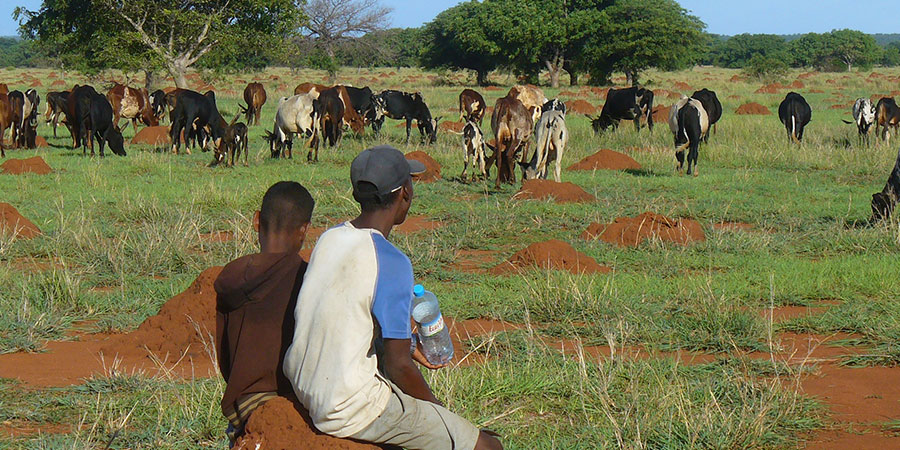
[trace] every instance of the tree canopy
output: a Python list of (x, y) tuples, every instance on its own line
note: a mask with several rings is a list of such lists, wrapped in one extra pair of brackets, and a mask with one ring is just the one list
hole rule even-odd
[(498, 43), (488, 37), (486, 31), (490, 22), (489, 12), (480, 2), (472, 0), (448, 9), (437, 15), (434, 20), (425, 25), (423, 35), (426, 42), (421, 59), (422, 65), (426, 68), (468, 69), (475, 71), (478, 84), (484, 86), (487, 82), (487, 74), (499, 66), (501, 50)]

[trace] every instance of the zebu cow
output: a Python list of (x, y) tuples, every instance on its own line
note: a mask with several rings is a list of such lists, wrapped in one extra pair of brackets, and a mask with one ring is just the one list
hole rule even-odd
[(363, 134), (365, 126), (365, 121), (352, 106), (351, 98), (345, 86), (339, 85), (329, 87), (312, 83), (302, 83), (295, 88), (295, 95), (307, 93), (312, 94), (314, 98), (317, 98), (323, 93), (327, 91), (334, 91), (341, 102), (343, 106), (343, 113), (342, 122), (356, 133)]
[(516, 155), (520, 151), (526, 155), (529, 141), (534, 129), (531, 112), (516, 98), (508, 96), (496, 101), (491, 120), (491, 124), (495, 137), (495, 149), (487, 163), (488, 167), (496, 160), (498, 172), (496, 185), (498, 189), (501, 182), (514, 183), (514, 176)]
[(365, 124), (370, 124), (376, 136), (380, 130), (376, 127), (382, 122), (382, 118), (384, 114), (384, 107), (383, 100), (378, 96), (374, 95), (369, 87), (357, 88), (349, 86), (344, 86), (347, 92), (353, 109), (364, 119)]
[(121, 134), (113, 124), (113, 110), (107, 98), (96, 92), (92, 86), (82, 86), (75, 88), (69, 98), (68, 106), (73, 114), (67, 116), (67, 121), (71, 121), (76, 142), (81, 146), (85, 156), (88, 144), (91, 150), (91, 156), (94, 156), (94, 139), (98, 140), (100, 157), (104, 157), (104, 147), (107, 142), (115, 155), (126, 156), (124, 148), (124, 141)]
[[(294, 134), (302, 134), (309, 138), (308, 144), (310, 149), (307, 157), (308, 161), (317, 161), (317, 156), (319, 144), (319, 118), (320, 102), (309, 93), (280, 98), (273, 131), (266, 134), (266, 139), (270, 144), (271, 153), (273, 158), (282, 157), (292, 158), (292, 138)], [(315, 150), (315, 158), (312, 157)]]
[(853, 122), (842, 119), (843, 122), (848, 124), (855, 123), (858, 128), (858, 138), (868, 146), (869, 143), (868, 134), (872, 124), (875, 123), (876, 110), (869, 98), (858, 98), (855, 102), (852, 109)]
[(240, 106), (242, 114), (245, 114), (245, 119), (248, 125), (258, 125), (262, 107), (266, 102), (267, 99), (266, 92), (262, 84), (255, 82), (250, 82), (245, 88), (243, 92), (243, 99), (247, 105), (246, 107)]
[(343, 132), (343, 119), (345, 112), (345, 107), (339, 96), (338, 90), (332, 88), (321, 92), (318, 98), (320, 106), (320, 112), (319, 117), (320, 123), (319, 128), (322, 134), (322, 141), (329, 146), (333, 147), (340, 144)]
[(433, 144), (436, 140), (436, 136), (438, 128), (438, 123), (441, 117), (432, 118), (430, 111), (421, 94), (417, 92), (413, 93), (409, 93), (393, 90), (385, 90), (380, 93), (379, 96), (383, 102), (385, 110), (384, 117), (388, 117), (392, 119), (406, 121), (406, 142), (408, 145), (410, 134), (411, 124), (412, 120), (416, 120), (418, 129), (419, 129), (422, 143), (425, 143), (427, 135), (428, 144)]
[(883, 97), (876, 103), (875, 124), (875, 133), (878, 134), (881, 127), (881, 137), (885, 142), (889, 143), (890, 137), (890, 128), (897, 130), (900, 125), (900, 109), (892, 97)]
[(13, 116), (12, 109), (10, 105), (8, 97), (5, 95), (0, 95), (0, 157), (5, 157), (5, 151), (3, 145), (3, 141), (2, 137), (5, 135), (6, 129), (10, 127), (13, 123)]
[(636, 130), (640, 131), (642, 119), (647, 122), (650, 132), (653, 127), (653, 121), (652, 114), (654, 95), (651, 90), (638, 87), (630, 87), (621, 89), (610, 89), (607, 93), (607, 97), (600, 114), (596, 117), (587, 116), (591, 121), (594, 132), (604, 131), (611, 126), (617, 130), (620, 120), (633, 120)]
[(709, 128), (709, 121), (708, 116), (701, 102), (693, 98), (683, 97), (670, 108), (669, 125), (674, 137), (674, 144), (676, 148), (676, 158), (678, 162), (678, 172), (682, 171), (685, 159), (684, 152), (685, 147), (689, 149), (687, 157), (688, 166), (687, 175), (698, 175), (697, 164), (700, 141), (707, 135)]
[[(717, 130), (715, 126), (721, 117), (722, 113), (722, 107), (715, 92), (704, 88), (691, 94), (691, 98), (697, 99), (702, 105), (707, 114), (710, 128), (714, 131)], [(709, 137), (709, 133), (707, 133), (704, 138), (704, 142), (708, 142)]]
[(198, 140), (204, 152), (211, 143), (218, 145), (220, 139), (224, 136), (226, 124), (219, 113), (215, 101), (214, 93), (208, 92), (205, 96), (190, 90), (184, 90), (177, 95), (174, 108), (172, 112), (172, 122), (170, 128), (170, 137), (172, 144), (172, 153), (178, 154), (181, 139), (181, 134), (184, 130), (185, 148), (187, 154), (191, 154), (189, 143), (193, 140)]
[(785, 127), (789, 138), (799, 145), (802, 141), (804, 129), (811, 119), (811, 108), (804, 98), (799, 94), (795, 92), (789, 92), (779, 106), (779, 118)]
[(135, 134), (137, 133), (137, 121), (140, 120), (145, 126), (159, 126), (159, 121), (153, 111), (149, 95), (145, 89), (136, 89), (116, 83), (107, 93), (106, 97), (113, 109), (113, 123), (118, 130), (121, 130), (119, 123), (121, 118), (125, 118), (131, 121)]
[(565, 122), (564, 112), (555, 109), (551, 109), (542, 114), (535, 130), (536, 147), (530, 163), (522, 164), (525, 179), (546, 179), (549, 163), (556, 161), (554, 176), (556, 182), (561, 182), (561, 159), (568, 141), (569, 134)]
[(485, 154), (485, 148), (488, 144), (485, 141), (484, 136), (478, 123), (470, 117), (463, 128), (464, 158), (464, 167), (460, 178), (465, 181), (467, 171), (469, 164), (469, 158), (472, 157), (472, 169), (473, 167), (472, 179), (474, 180), (476, 176), (475, 169), (477, 163), (479, 171), (484, 178), (487, 178)]
[(45, 122), (48, 124), (52, 124), (54, 138), (56, 138), (57, 134), (56, 130), (59, 122), (59, 116), (64, 113), (68, 97), (70, 93), (69, 91), (63, 91), (59, 92), (49, 92), (46, 96), (46, 105)]
[(459, 95), (459, 104), (460, 120), (471, 121), (477, 121), (479, 126), (481, 126), (486, 109), (486, 103), (482, 95), (476, 91), (468, 88), (462, 91)]
[(36, 90), (32, 89), (28, 89), (25, 93), (17, 90), (8, 93), (9, 103), (13, 110), (13, 117), (14, 121), (11, 135), (11, 139), (14, 145), (18, 147), (29, 148), (34, 148), (35, 144), (38, 110), (38, 106), (40, 102), (40, 98)]
[(521, 101), (524, 106), (528, 109), (532, 116), (532, 123), (536, 123), (539, 119), (541, 115), (541, 108), (548, 100), (541, 89), (532, 85), (516, 85), (511, 88), (506, 97), (516, 98)]

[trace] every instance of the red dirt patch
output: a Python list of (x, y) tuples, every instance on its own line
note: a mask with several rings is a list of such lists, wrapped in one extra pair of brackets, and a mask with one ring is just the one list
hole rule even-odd
[(641, 169), (641, 165), (631, 157), (625, 154), (607, 149), (602, 149), (597, 152), (568, 167), (567, 170), (575, 171), (580, 170), (588, 170), (588, 171), (601, 169), (616, 170), (620, 170), (631, 169), (636, 170)]
[(733, 94), (726, 97), (729, 99), (740, 99), (741, 97), (739, 95)]
[(64, 265), (56, 258), (51, 259), (49, 258), (35, 257), (30, 256), (12, 259), (9, 266), (17, 270), (33, 273), (64, 268)]
[(646, 212), (636, 217), (620, 217), (608, 224), (592, 223), (580, 237), (587, 239), (599, 238), (605, 242), (615, 244), (621, 247), (638, 246), (646, 239), (657, 238), (663, 241), (684, 245), (694, 242), (706, 240), (705, 235), (699, 223), (690, 219), (670, 219), (664, 216), (650, 212)]
[(658, 105), (653, 108), (652, 113), (652, 117), (654, 122), (660, 123), (664, 123), (668, 121), (669, 113), (670, 115), (671, 106)]
[(766, 320), (770, 318), (775, 323), (779, 323), (798, 318), (816, 315), (823, 313), (828, 308), (822, 307), (796, 306), (780, 306), (773, 308), (766, 308), (759, 310), (759, 314)]
[(597, 200), (594, 196), (584, 191), (581, 187), (570, 182), (558, 183), (552, 180), (536, 179), (524, 181), (523, 185), (513, 198), (524, 199), (535, 199), (544, 200), (552, 198), (558, 203), (583, 202), (591, 202)]
[(487, 273), (485, 266), (496, 262), (496, 252), (487, 250), (482, 250), (465, 249), (458, 250), (454, 256), (454, 261), (447, 268), (466, 273)]
[(43, 85), (39, 80), (35, 79), (30, 85), (30, 87), (34, 88), (39, 87), (43, 87)]
[(439, 129), (451, 132), (458, 133), (462, 133), (463, 128), (465, 127), (465, 123), (459, 122), (444, 121), (439, 124)]
[(67, 83), (63, 80), (56, 80), (51, 83), (51, 87), (55, 87), (66, 86)]
[(67, 434), (73, 432), (73, 426), (66, 424), (59, 424), (37, 423), (25, 420), (16, 419), (9, 421), (0, 422), (0, 436), (4, 435), (11, 438), (24, 437), (35, 435), (58, 434)]
[(594, 114), (597, 112), (597, 108), (592, 105), (588, 102), (584, 100), (579, 99), (566, 102), (566, 106), (569, 111), (579, 114)]
[(818, 74), (817, 72), (809, 72), (798, 75), (797, 79), (807, 79), (812, 77)]
[(30, 239), (41, 235), (41, 230), (30, 221), (21, 215), (13, 206), (8, 203), (4, 203), (0, 202), (0, 233), (12, 234), (15, 238)]
[(27, 173), (33, 173), (41, 175), (49, 174), (52, 172), (52, 168), (39, 156), (25, 159), (10, 159), (0, 164), (0, 172), (5, 174), (16, 175)]
[(731, 82), (741, 82), (745, 80), (745, 78), (735, 74), (728, 80)]
[(568, 91), (561, 91), (559, 94), (560, 97), (578, 97), (582, 95), (579, 93)]
[(35, 136), (35, 148), (39, 148), (48, 147), (49, 145), (47, 141), (41, 136)]
[(238, 450), (292, 450), (301, 447), (305, 449), (354, 450), (380, 449), (380, 446), (332, 437), (316, 430), (305, 408), (297, 402), (283, 397), (276, 397), (266, 402), (252, 413), (246, 425), (246, 433), (236, 441), (233, 449)]
[(824, 91), (820, 89), (810, 89), (808, 92), (808, 93), (813, 94), (820, 94), (824, 93)]
[(765, 85), (756, 90), (755, 93), (760, 94), (775, 94), (779, 92), (779, 89), (785, 88), (785, 86), (779, 83), (772, 83), (774, 84)]
[(673, 89), (677, 90), (686, 91), (692, 91), (693, 89), (691, 86), (684, 82), (675, 82), (673, 85)]
[(713, 228), (718, 230), (743, 231), (749, 231), (754, 228), (752, 224), (741, 222), (732, 222), (726, 221), (713, 224)]
[(165, 126), (149, 126), (139, 130), (131, 141), (131, 144), (140, 144), (153, 145), (172, 144), (169, 135), (169, 127)]
[(426, 153), (422, 151), (415, 151), (405, 154), (406, 159), (419, 161), (425, 165), (426, 171), (422, 174), (414, 176), (413, 179), (422, 182), (433, 182), (441, 179), (441, 165), (438, 163)]
[(770, 115), (771, 113), (768, 108), (758, 103), (752, 102), (741, 105), (735, 112), (735, 114), (742, 115)]
[(392, 231), (396, 233), (405, 234), (410, 234), (426, 230), (432, 230), (440, 228), (444, 226), (443, 222), (431, 220), (423, 216), (408, 216), (402, 224), (393, 227)]
[(801, 89), (805, 87), (805, 85), (802, 81), (798, 80), (794, 80), (788, 87), (792, 89)]
[(220, 243), (232, 241), (234, 238), (234, 233), (231, 231), (216, 231), (208, 233), (201, 233), (200, 238), (203, 242), (212, 243)]
[(492, 268), (489, 272), (495, 275), (500, 275), (518, 272), (535, 268), (535, 267), (550, 270), (564, 270), (575, 274), (588, 273), (608, 273), (610, 269), (597, 263), (594, 259), (576, 250), (568, 243), (558, 240), (551, 240), (543, 242), (532, 244), (513, 255), (506, 261)]
[(499, 87), (495, 86), (486, 86), (488, 87), (484, 87), (483, 90), (488, 91), (498, 91), (503, 90)]

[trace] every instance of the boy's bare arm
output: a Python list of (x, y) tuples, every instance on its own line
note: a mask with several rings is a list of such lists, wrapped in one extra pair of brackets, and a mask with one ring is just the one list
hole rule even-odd
[(442, 405), (436, 398), (410, 355), (410, 339), (384, 339), (384, 365), (385, 375), (406, 394), (419, 399)]

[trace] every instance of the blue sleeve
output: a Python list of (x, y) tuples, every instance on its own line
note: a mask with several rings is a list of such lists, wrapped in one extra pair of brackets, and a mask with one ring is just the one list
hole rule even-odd
[(380, 235), (373, 233), (378, 269), (372, 312), (380, 326), (382, 338), (395, 339), (411, 339), (411, 331), (410, 320), (414, 278), (411, 263), (405, 255)]

